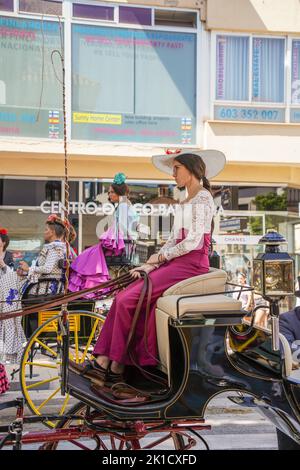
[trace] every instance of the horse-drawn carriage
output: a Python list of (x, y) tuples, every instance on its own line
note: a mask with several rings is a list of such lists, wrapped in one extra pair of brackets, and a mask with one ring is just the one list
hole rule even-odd
[[(95, 392), (88, 379), (75, 373), (68, 366), (69, 359), (81, 364), (91, 356), (92, 346), (105, 315), (95, 312), (93, 302), (86, 311), (83, 302), (74, 294), (60, 295), (37, 307), (26, 307), (23, 312), (38, 311), (39, 322), (45, 320), (32, 335), (24, 351), (21, 369), (21, 378), (23, 398), (0, 406), (0, 410), (7, 406), (18, 406), (17, 419), (7, 427), (2, 426), (1, 447), (8, 445), (17, 449), (26, 444), (41, 443), (41, 449), (59, 449), (62, 442), (66, 441), (79, 449), (113, 450), (162, 449), (174, 448), (183, 450), (190, 449), (198, 442), (207, 446), (199, 431), (210, 428), (205, 422), (205, 412), (210, 400), (224, 391), (237, 403), (257, 408), (297, 445), (300, 441), (300, 370), (292, 370), (291, 351), (286, 339), (280, 334), (281, 349), (275, 352), (272, 346), (272, 330), (255, 326), (245, 319), (246, 312), (242, 310), (240, 300), (232, 295), (237, 287), (226, 284), (226, 272), (212, 267), (207, 274), (190, 278), (171, 287), (157, 300), (156, 319), (159, 359), (159, 366), (155, 369), (148, 368), (143, 371), (129, 366), (126, 378), (128, 386), (143, 392), (132, 399), (107, 398)], [(46, 399), (38, 407), (30, 397), (30, 391), (48, 382), (57, 383)], [(37, 420), (51, 427), (43, 432), (22, 433), (23, 425)], [(54, 376), (40, 381), (28, 383), (28, 377), (40, 369), (54, 370)], [(43, 413), (43, 409), (52, 398), (60, 392), (61, 400), (56, 414)], [(124, 274), (111, 284), (112, 290), (121, 288), (128, 284), (128, 275)], [(24, 401), (35, 415), (30, 416), (24, 415)], [(87, 333), (80, 329), (87, 317), (90, 323)], [(108, 301), (109, 294), (105, 292), (99, 295), (104, 303)], [(77, 400), (73, 406), (68, 406), (73, 400)]]

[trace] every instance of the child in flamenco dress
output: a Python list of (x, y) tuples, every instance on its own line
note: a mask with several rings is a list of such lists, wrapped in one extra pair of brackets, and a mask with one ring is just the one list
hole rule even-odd
[[(92, 246), (83, 251), (73, 262), (71, 266), (69, 285), (69, 291), (76, 292), (85, 289), (94, 287), (110, 279), (105, 256), (119, 256), (125, 252), (125, 240), (134, 240), (138, 237), (136, 230), (139, 218), (128, 199), (129, 189), (125, 182), (126, 178), (122, 172), (115, 175), (112, 185), (111, 183), (108, 193), (109, 201), (117, 206), (113, 216), (113, 224), (101, 236), (98, 244)], [(95, 294), (87, 294), (86, 297), (92, 298)]]

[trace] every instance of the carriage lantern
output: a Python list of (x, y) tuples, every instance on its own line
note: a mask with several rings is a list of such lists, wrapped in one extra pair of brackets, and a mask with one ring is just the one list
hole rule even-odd
[(254, 291), (259, 294), (270, 303), (270, 310), (272, 330), (272, 345), (274, 350), (279, 350), (279, 301), (286, 296), (294, 294), (294, 261), (287, 252), (280, 251), (280, 245), (287, 243), (284, 237), (274, 230), (269, 230), (259, 241), (260, 244), (265, 244), (265, 252), (259, 254), (253, 261), (253, 283)]

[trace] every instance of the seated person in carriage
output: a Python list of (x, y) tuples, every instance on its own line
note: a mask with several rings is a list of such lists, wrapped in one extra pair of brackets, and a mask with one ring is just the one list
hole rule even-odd
[(7, 248), (10, 242), (7, 229), (1, 228), (0, 229), (0, 269), (6, 271), (7, 267), (8, 268), (14, 269), (14, 262), (13, 257), (11, 252), (7, 251)]
[[(69, 284), (69, 291), (76, 292), (85, 289), (94, 287), (110, 279), (105, 256), (119, 256), (125, 253), (125, 242), (129, 240), (134, 242), (137, 238), (137, 227), (139, 218), (132, 206), (128, 197), (129, 193), (129, 188), (125, 182), (126, 178), (122, 172), (115, 175), (112, 185), (111, 183), (108, 193), (109, 201), (116, 206), (113, 216), (113, 223), (100, 237), (99, 243), (84, 250), (72, 263)], [(94, 297), (96, 294), (87, 294), (86, 297)]]
[[(29, 285), (48, 278), (56, 280), (58, 282), (40, 284), (42, 285), (34, 285), (30, 291), (30, 295), (35, 295), (56, 294), (58, 287), (58, 283), (63, 279), (63, 268), (59, 262), (65, 259), (66, 248), (65, 243), (66, 229), (64, 221), (55, 215), (50, 215), (46, 221), (44, 235), (45, 244), (38, 256), (36, 261), (30, 268), (26, 262), (21, 261), (16, 272), (10, 269), (0, 269), (0, 314), (20, 309), (21, 305), (22, 294)], [(13, 362), (19, 362), (22, 352), (22, 345), (26, 340), (21, 323), (21, 316), (14, 319), (8, 319), (0, 323), (0, 358)], [(68, 232), (73, 233), (74, 228), (70, 228)]]
[[(179, 282), (194, 276), (207, 273), (209, 269), (209, 253), (211, 242), (211, 231), (215, 208), (208, 177), (213, 177), (221, 171), (225, 163), (225, 157), (221, 152), (213, 151), (191, 152), (186, 151), (160, 156), (153, 157), (153, 162), (160, 170), (173, 175), (179, 188), (187, 188), (187, 198), (178, 206), (171, 235), (166, 243), (158, 253), (151, 256), (145, 265), (131, 271), (132, 275), (136, 280), (122, 291), (117, 294), (114, 300), (94, 349), (95, 360), (84, 367), (70, 361), (70, 370), (91, 379), (93, 390), (103, 397), (103, 386), (110, 387), (117, 383), (124, 382), (123, 374), (125, 365), (135, 365), (139, 367), (152, 366), (157, 366), (158, 362), (155, 317), (156, 301), (166, 289)], [(144, 299), (134, 331), (132, 346), (128, 351), (128, 337), (132, 336), (132, 325), (141, 291), (143, 287), (140, 271), (144, 271), (148, 274), (152, 284), (149, 314), (146, 322), (146, 303)]]

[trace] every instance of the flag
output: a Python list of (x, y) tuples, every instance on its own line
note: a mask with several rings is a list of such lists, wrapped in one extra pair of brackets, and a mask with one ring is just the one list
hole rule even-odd
[(48, 123), (51, 124), (58, 124), (59, 122), (59, 117), (60, 119), (59, 112), (60, 111), (54, 111), (50, 110), (49, 112)]
[(59, 111), (49, 111), (49, 119), (52, 118), (58, 118), (59, 120)]
[(184, 125), (192, 125), (192, 120), (191, 118), (183, 117), (185, 118), (181, 118), (181, 124)]
[(191, 132), (185, 131), (183, 131), (181, 135), (183, 137), (181, 138), (186, 138), (191, 137)]
[(53, 124), (49, 125), (49, 131), (56, 132), (54, 131), (58, 132), (57, 131), (59, 132), (59, 125), (56, 125)]
[(192, 128), (192, 119), (190, 118), (181, 118), (181, 129), (184, 130), (191, 130)]
[(59, 137), (59, 133), (58, 131), (52, 132), (54, 131), (49, 131), (49, 138), (58, 139)]

